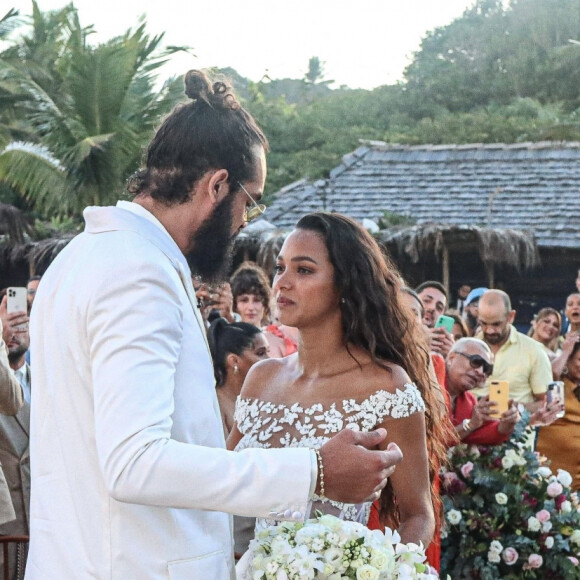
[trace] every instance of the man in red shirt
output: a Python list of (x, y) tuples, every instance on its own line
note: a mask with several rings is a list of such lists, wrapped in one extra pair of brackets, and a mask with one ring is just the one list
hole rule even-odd
[(520, 417), (516, 404), (511, 399), (508, 410), (499, 417), (495, 417), (492, 413), (496, 403), (490, 401), (487, 395), (478, 400), (470, 391), (475, 388), (482, 386), (493, 371), (493, 354), (485, 342), (475, 338), (462, 338), (454, 344), (446, 360), (446, 386), (451, 402), (450, 415), (458, 436), (465, 443), (485, 445), (495, 445), (506, 441), (512, 433)]

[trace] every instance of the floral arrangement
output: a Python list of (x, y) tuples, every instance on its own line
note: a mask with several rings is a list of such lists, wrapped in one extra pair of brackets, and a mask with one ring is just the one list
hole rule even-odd
[(529, 449), (531, 431), (524, 419), (517, 427), (511, 439), (503, 445), (485, 447), (459, 445), (450, 450), (450, 465), (442, 474), (442, 492), (446, 523), (442, 532), (442, 552), (441, 571), (450, 575), (452, 579), (511, 580), (565, 580), (580, 579), (580, 507), (577, 494), (570, 492), (572, 477), (564, 469), (553, 473), (547, 461)]
[(414, 579), (435, 580), (439, 577), (435, 572), (430, 572), (422, 545), (410, 544), (400, 544), (400, 535), (387, 529), (385, 534), (378, 530), (371, 530), (359, 523), (341, 520), (334, 516), (317, 513), (317, 517), (302, 523), (285, 522), (263, 529), (251, 542), (246, 556), (251, 563), (242, 575), (238, 569), (238, 579), (265, 580), (290, 580), (319, 579), (334, 580), (345, 579), (368, 580), (410, 580)]

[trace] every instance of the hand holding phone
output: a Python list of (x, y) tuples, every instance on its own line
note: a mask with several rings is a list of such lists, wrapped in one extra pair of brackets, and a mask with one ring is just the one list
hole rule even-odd
[(0, 304), (0, 319), (2, 323), (2, 332), (4, 341), (8, 342), (13, 335), (18, 332), (26, 331), (29, 320), (27, 313), (26, 288), (21, 288), (9, 287)]
[(444, 327), (447, 332), (452, 333), (453, 327), (455, 321), (452, 317), (444, 315), (440, 315), (437, 320), (435, 324), (435, 328)]

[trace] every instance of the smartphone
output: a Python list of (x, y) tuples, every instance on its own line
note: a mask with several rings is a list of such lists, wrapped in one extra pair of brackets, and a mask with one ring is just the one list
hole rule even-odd
[(489, 400), (497, 403), (492, 414), (499, 416), (509, 409), (509, 381), (491, 381), (490, 385)]
[[(547, 404), (549, 405), (553, 403), (558, 404), (564, 403), (564, 383), (561, 381), (555, 381), (548, 384), (547, 389), (546, 396)], [(557, 418), (562, 418), (565, 414), (565, 410), (556, 415)]]
[[(24, 287), (9, 287), (7, 290), (7, 313), (22, 312), (27, 312), (27, 289)], [(14, 328), (21, 329), (26, 328), (26, 325), (20, 325)]]
[(22, 312), (27, 312), (27, 291), (25, 287), (9, 287), (7, 290), (7, 313)]
[(452, 333), (453, 325), (455, 324), (455, 320), (452, 317), (444, 315), (440, 315), (437, 320), (435, 324), (435, 328), (440, 327), (441, 327), (445, 328), (447, 332)]

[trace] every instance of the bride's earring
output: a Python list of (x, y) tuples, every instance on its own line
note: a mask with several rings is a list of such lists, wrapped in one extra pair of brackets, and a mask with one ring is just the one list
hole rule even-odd
[(346, 300), (343, 296), (340, 300), (341, 304), (345, 304), (346, 302)]
[(237, 364), (235, 364), (234, 367), (234, 374), (238, 374), (239, 372), (239, 368)]

